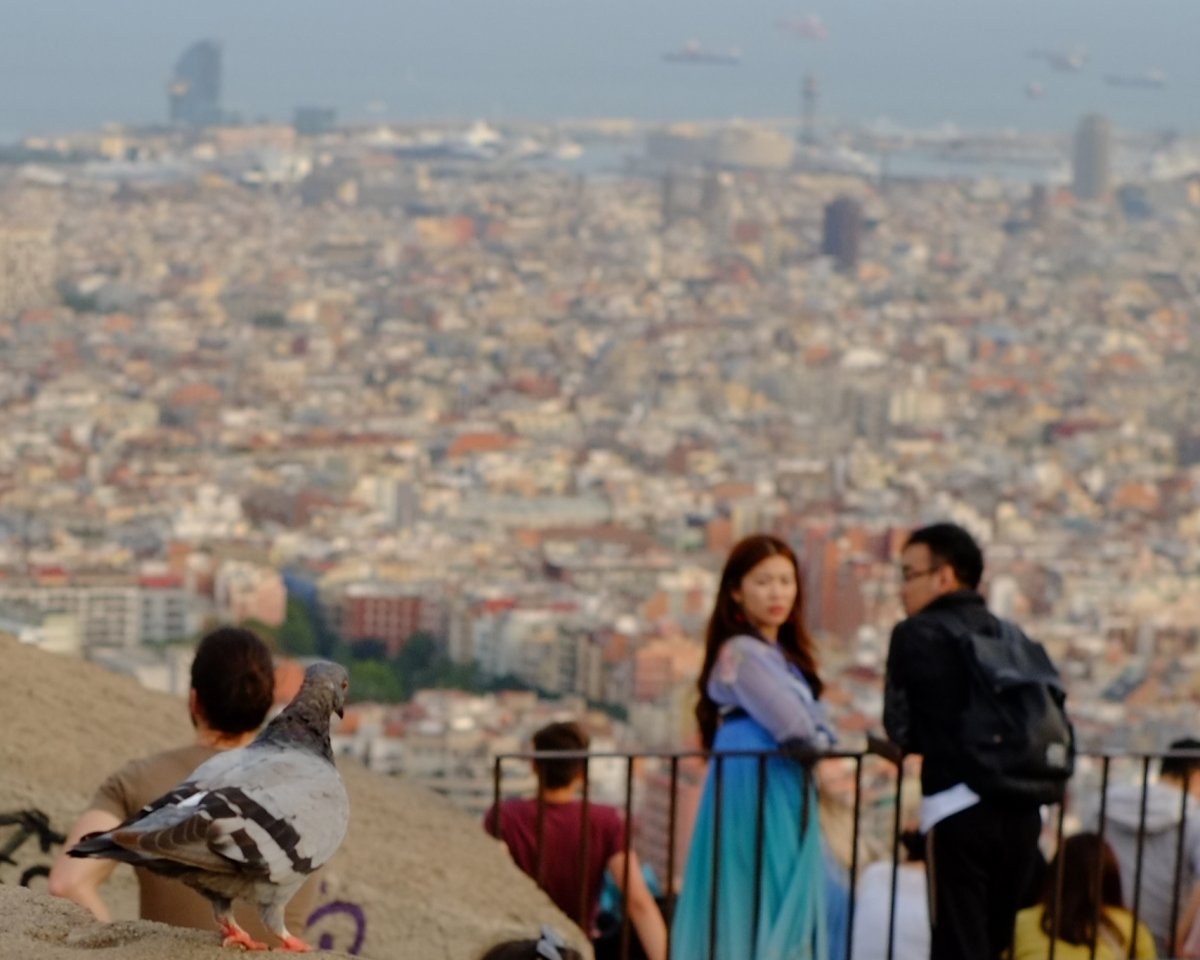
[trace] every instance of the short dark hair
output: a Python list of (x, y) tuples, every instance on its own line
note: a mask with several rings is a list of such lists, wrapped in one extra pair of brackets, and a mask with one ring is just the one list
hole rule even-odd
[[(556, 751), (586, 751), (589, 745), (589, 737), (578, 722), (555, 722), (540, 729), (531, 737), (535, 752)], [(540, 786), (549, 789), (556, 789), (567, 786), (583, 773), (587, 762), (583, 759), (563, 759), (535, 759), (535, 766)]]
[[(1161, 760), (1160, 769), (1160, 775), (1174, 778), (1185, 781), (1190, 777), (1192, 773), (1200, 771), (1200, 756), (1195, 757), (1165, 757)], [(1193, 738), (1181, 738), (1170, 743), (1168, 750), (1173, 751), (1190, 751), (1200, 753), (1200, 740)]]
[[(542, 955), (537, 952), (539, 940), (514, 940), (494, 945), (479, 960), (541, 960)], [(558, 952), (563, 960), (583, 960), (582, 954), (569, 947), (558, 947)]]
[(964, 528), (952, 523), (938, 523), (920, 528), (912, 532), (905, 543), (905, 549), (915, 545), (925, 545), (936, 562), (950, 566), (959, 582), (972, 590), (977, 589), (982, 577), (984, 566), (983, 553), (977, 542)]
[(271, 651), (257, 635), (243, 628), (223, 627), (209, 633), (201, 641), (196, 650), (191, 669), (191, 685), (197, 695), (198, 705), (208, 726), (223, 734), (239, 734), (255, 730), (262, 725), (274, 699), (274, 669)]

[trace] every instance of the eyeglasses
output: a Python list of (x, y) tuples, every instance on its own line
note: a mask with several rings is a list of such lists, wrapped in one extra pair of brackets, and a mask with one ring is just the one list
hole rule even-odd
[(938, 564), (923, 570), (915, 571), (910, 569), (902, 568), (899, 571), (901, 582), (905, 584), (909, 583), (921, 577), (934, 573), (942, 568), (945, 564)]

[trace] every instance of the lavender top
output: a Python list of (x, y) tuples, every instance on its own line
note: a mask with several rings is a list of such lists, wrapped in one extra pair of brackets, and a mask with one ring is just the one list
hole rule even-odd
[(777, 646), (748, 635), (739, 635), (729, 639), (722, 647), (707, 684), (707, 691), (723, 715), (740, 707), (770, 733), (778, 743), (801, 741), (818, 749), (829, 749), (836, 740), (823, 706), (816, 700), (802, 672), (791, 663)]

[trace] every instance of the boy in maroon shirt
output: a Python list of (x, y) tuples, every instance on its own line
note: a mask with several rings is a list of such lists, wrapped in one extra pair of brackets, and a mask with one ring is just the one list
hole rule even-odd
[[(592, 937), (604, 872), (608, 869), (620, 889), (628, 868), (629, 888), (625, 893), (626, 907), (648, 960), (666, 960), (666, 932), (663, 917), (643, 878), (636, 854), (631, 849), (627, 869), (625, 861), (625, 823), (614, 807), (588, 802), (586, 864), (580, 862), (583, 804), (576, 794), (584, 773), (585, 760), (566, 758), (532, 761), (539, 786), (539, 798), (507, 799), (500, 804), (498, 825), (496, 807), (490, 808), (483, 821), (489, 833), (503, 840), (518, 866), (538, 883), (564, 914), (580, 922), (581, 900), (586, 909), (580, 924)], [(534, 751), (586, 751), (590, 741), (578, 723), (553, 723), (533, 734)], [(542, 854), (538, 863), (538, 817), (539, 799), (542, 807)]]

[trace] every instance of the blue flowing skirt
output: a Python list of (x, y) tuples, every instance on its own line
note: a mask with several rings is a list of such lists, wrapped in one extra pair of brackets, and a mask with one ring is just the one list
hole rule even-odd
[[(726, 758), (722, 761), (719, 840), (715, 844), (717, 759), (711, 760), (691, 842), (681, 892), (673, 916), (671, 958), (675, 960), (822, 960), (829, 956), (825, 901), (827, 880), (821, 847), (817, 793), (801, 764), (779, 757), (767, 758), (762, 807), (761, 881), (756, 918), (755, 885), (760, 760), (751, 758)], [(717, 733), (713, 751), (774, 750), (779, 746), (765, 729), (747, 716), (724, 722)], [(711, 943), (714, 876), (716, 884), (716, 937)]]

